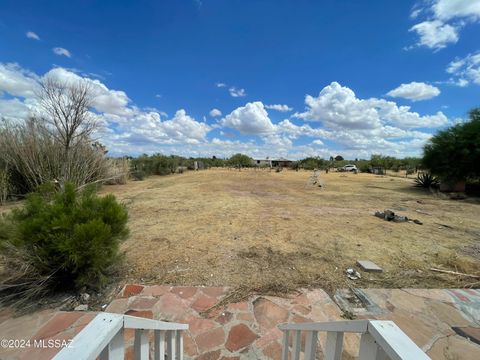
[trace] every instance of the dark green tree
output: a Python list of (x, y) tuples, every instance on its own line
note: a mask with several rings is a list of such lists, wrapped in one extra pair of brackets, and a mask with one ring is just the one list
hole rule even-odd
[(445, 182), (452, 183), (470, 178), (480, 178), (480, 107), (469, 112), (469, 121), (455, 125), (439, 132), (431, 138), (429, 142), (424, 146), (424, 154), (422, 164), (425, 168)]
[(228, 160), (228, 164), (231, 166), (240, 167), (248, 167), (252, 166), (253, 162), (252, 163), (252, 158), (246, 155), (239, 153), (234, 155)]

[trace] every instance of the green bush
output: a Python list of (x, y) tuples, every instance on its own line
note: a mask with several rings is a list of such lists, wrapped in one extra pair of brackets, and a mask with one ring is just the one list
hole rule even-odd
[(126, 208), (118, 203), (113, 195), (98, 197), (93, 186), (78, 193), (73, 184), (67, 183), (64, 190), (57, 191), (51, 186), (44, 186), (37, 192), (28, 195), (23, 208), (13, 210), (6, 220), (15, 230), (8, 233), (0, 233), (0, 250), (3, 256), (16, 256), (11, 252), (12, 247), (18, 250), (18, 254), (29, 254), (30, 264), (39, 277), (48, 277), (49, 287), (78, 288), (85, 286), (96, 287), (104, 284), (109, 271), (119, 260), (119, 244), (128, 234), (127, 222), (128, 216)]
[(145, 172), (141, 170), (131, 170), (131, 174), (130, 172), (131, 177), (135, 180), (140, 181), (144, 180), (145, 176)]
[(242, 154), (238, 153), (230, 157), (228, 161), (227, 162), (229, 166), (236, 167), (251, 167), (253, 164), (253, 160), (249, 156)]

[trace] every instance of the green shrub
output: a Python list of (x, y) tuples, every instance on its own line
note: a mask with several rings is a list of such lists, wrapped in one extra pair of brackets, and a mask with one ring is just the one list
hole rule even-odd
[(132, 170), (130, 174), (133, 179), (139, 181), (140, 181), (144, 180), (145, 176), (145, 172), (141, 170)]
[[(0, 250), (3, 256), (15, 256), (12, 247), (18, 250), (18, 254), (28, 254), (31, 267), (39, 277), (47, 277), (49, 288), (79, 288), (84, 286), (98, 287), (104, 284), (109, 271), (119, 260), (119, 244), (128, 234), (127, 222), (128, 214), (124, 206), (119, 204), (113, 195), (101, 197), (97, 196), (93, 187), (87, 188), (81, 193), (77, 192), (73, 184), (67, 183), (64, 190), (57, 191), (51, 186), (44, 186), (37, 192), (28, 195), (23, 208), (13, 210), (6, 220), (16, 231), (0, 232)], [(14, 279), (17, 283), (23, 279)]]

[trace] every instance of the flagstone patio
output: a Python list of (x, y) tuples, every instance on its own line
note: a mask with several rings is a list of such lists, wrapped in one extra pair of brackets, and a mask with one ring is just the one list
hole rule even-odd
[[(320, 289), (304, 290), (287, 298), (264, 296), (252, 296), (244, 301), (215, 307), (230, 291), (226, 287), (183, 287), (126, 285), (116, 299), (110, 303), (105, 311), (161, 320), (188, 323), (189, 329), (184, 336), (185, 359), (219, 360), (224, 359), (280, 359), (282, 333), (277, 327), (280, 323), (342, 320), (342, 311), (326, 292)], [(393, 320), (419, 346), (434, 359), (480, 359), (480, 290), (364, 289), (359, 291), (369, 305), (365, 308), (354, 305), (347, 309), (359, 318)], [(4, 339), (70, 339), (92, 320), (96, 313), (44, 311), (16, 318), (5, 309), (0, 315), (0, 333)], [(0, 349), (0, 359), (50, 359), (58, 349)], [(358, 335), (346, 334), (344, 358), (354, 358), (358, 351)], [(132, 359), (134, 331), (126, 330), (125, 337), (127, 348), (127, 358)], [(320, 334), (320, 344), (325, 341), (325, 334)], [(321, 345), (318, 350), (320, 359), (322, 349)]]

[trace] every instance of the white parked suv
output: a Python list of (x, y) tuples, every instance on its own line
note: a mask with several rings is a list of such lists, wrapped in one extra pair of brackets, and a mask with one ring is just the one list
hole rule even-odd
[(343, 166), (342, 170), (348, 172), (357, 172), (358, 170), (358, 168), (354, 165), (349, 164), (344, 166)]

